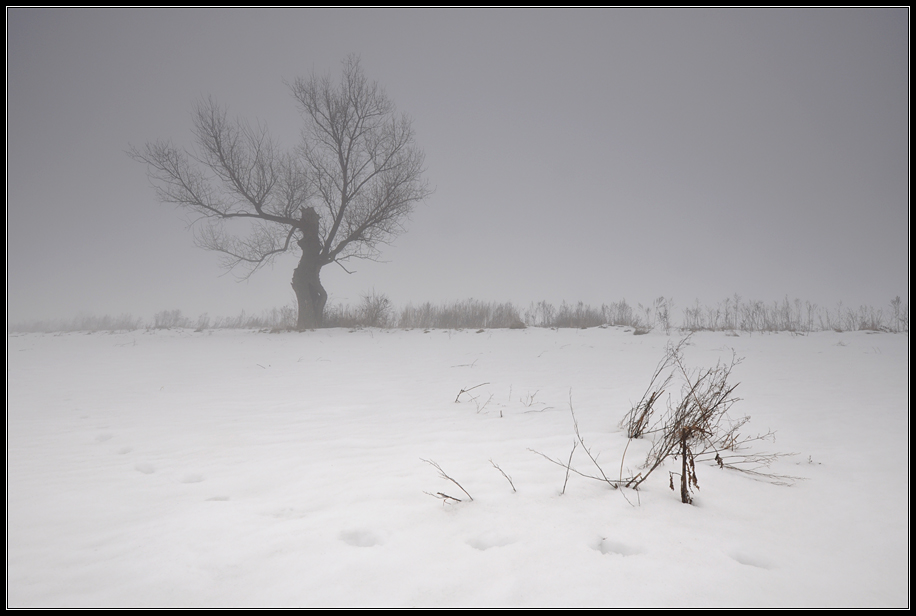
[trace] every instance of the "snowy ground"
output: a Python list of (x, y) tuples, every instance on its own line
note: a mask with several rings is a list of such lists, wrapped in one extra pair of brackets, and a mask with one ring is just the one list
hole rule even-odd
[[(668, 487), (668, 472), (656, 472), (637, 494), (574, 475), (561, 496), (565, 471), (529, 450), (565, 460), (574, 441), (570, 397), (583, 436), (610, 475), (618, 476), (626, 439), (616, 424), (643, 393), (670, 337), (657, 332), (642, 336), (613, 328), (582, 330), (405, 331), (343, 330), (274, 334), (239, 331), (8, 335), (7, 472), (7, 600), (9, 606), (837, 606), (907, 607), (909, 602), (908, 335), (839, 333), (753, 335), (695, 334), (685, 355), (689, 365), (708, 368), (735, 351), (746, 360), (733, 371), (741, 400), (731, 414), (751, 416), (750, 431), (777, 430), (777, 442), (762, 449), (799, 453), (776, 464), (773, 471), (806, 478), (786, 488), (713, 467), (700, 466), (694, 505), (684, 505)], [(475, 499), (447, 505), (425, 493), (464, 494), (422, 459), (435, 461)], [(636, 441), (628, 450), (624, 474), (635, 472), (648, 444)], [(572, 466), (588, 472), (591, 464), (579, 448)], [(490, 461), (512, 477), (517, 493)], [(457, 402), (459, 391), (485, 383)]]

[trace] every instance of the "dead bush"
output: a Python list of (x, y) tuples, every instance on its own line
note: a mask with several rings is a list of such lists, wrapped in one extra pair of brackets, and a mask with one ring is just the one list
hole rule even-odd
[[(682, 351), (688, 343), (689, 336), (675, 345), (669, 343), (665, 357), (660, 363), (643, 398), (622, 421), (631, 440), (651, 433), (655, 438), (643, 465), (644, 471), (625, 481), (625, 487), (637, 488), (669, 458), (679, 461), (680, 472), (671, 472), (669, 484), (674, 491), (674, 477), (679, 476), (680, 496), (682, 503), (691, 503), (693, 490), (699, 488), (695, 462), (710, 461), (722, 468), (737, 470), (774, 483), (787, 483), (797, 478), (770, 473), (766, 468), (779, 457), (792, 454), (769, 454), (750, 451), (748, 445), (752, 442), (774, 439), (774, 432), (745, 436), (739, 432), (751, 418), (746, 416), (734, 420), (728, 413), (739, 399), (734, 393), (738, 385), (730, 382), (733, 370), (741, 361), (733, 352), (730, 361), (700, 371), (686, 368)], [(681, 382), (681, 392), (676, 404), (669, 398), (668, 409), (658, 416), (654, 407), (664, 391), (675, 379)]]

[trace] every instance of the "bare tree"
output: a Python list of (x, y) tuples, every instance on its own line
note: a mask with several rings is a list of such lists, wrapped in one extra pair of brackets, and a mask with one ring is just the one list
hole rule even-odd
[(300, 145), (291, 152), (283, 152), (263, 125), (229, 120), (226, 109), (210, 98), (198, 103), (193, 116), (194, 151), (187, 151), (166, 140), (129, 150), (130, 157), (145, 164), (160, 202), (176, 204), (197, 216), (195, 238), (199, 246), (222, 253), (226, 269), (240, 268), (245, 279), (277, 256), (298, 246), (302, 253), (291, 282), (298, 301), (298, 329), (321, 327), (327, 295), (318, 275), (324, 266), (354, 258), (375, 259), (381, 247), (403, 230), (402, 224), (415, 205), (431, 193), (423, 178), (424, 153), (415, 145), (411, 119), (398, 113), (380, 85), (367, 79), (356, 56), (344, 60), (342, 77), (338, 84), (329, 76), (301, 77), (289, 86), (305, 122)]

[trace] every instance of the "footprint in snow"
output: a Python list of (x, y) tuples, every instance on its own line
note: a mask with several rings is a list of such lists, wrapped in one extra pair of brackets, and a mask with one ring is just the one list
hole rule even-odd
[(619, 542), (602, 538), (594, 548), (603, 554), (614, 554), (622, 556), (628, 556), (640, 554), (640, 550)]
[(729, 556), (734, 560), (740, 564), (757, 568), (766, 569), (771, 569), (775, 568), (773, 564), (769, 562), (764, 558), (752, 555), (745, 552), (732, 552)]
[(95, 440), (100, 443), (105, 442), (113, 438), (114, 435), (109, 433), (103, 433), (96, 436)]
[(516, 539), (508, 536), (496, 533), (489, 533), (471, 539), (466, 542), (470, 547), (482, 551), (496, 547), (503, 547), (515, 543)]
[(370, 547), (382, 544), (381, 543), (381, 538), (371, 531), (363, 530), (357, 530), (353, 531), (345, 531), (340, 533), (339, 538), (346, 543), (352, 546), (359, 547)]
[(147, 463), (139, 463), (134, 466), (135, 470), (144, 474), (151, 474), (155, 472), (155, 468), (151, 464)]
[(182, 483), (199, 483), (204, 481), (204, 477), (199, 474), (187, 474), (179, 481)]

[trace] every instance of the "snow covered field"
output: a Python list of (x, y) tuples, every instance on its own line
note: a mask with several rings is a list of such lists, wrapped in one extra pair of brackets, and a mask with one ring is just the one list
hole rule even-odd
[[(688, 364), (701, 369), (730, 358), (732, 347), (744, 360), (733, 372), (739, 398), (732, 416), (751, 415), (748, 432), (777, 432), (760, 450), (798, 453), (774, 464), (773, 472), (805, 478), (786, 488), (712, 466), (701, 466), (693, 505), (681, 504), (664, 470), (655, 472), (637, 493), (572, 474), (562, 496), (565, 470), (531, 451), (566, 460), (574, 442), (570, 398), (583, 437), (610, 476), (617, 478), (627, 436), (616, 425), (643, 393), (672, 336), (608, 329), (556, 330), (545, 329), (469, 331), (332, 330), (276, 334), (226, 330), (7, 335), (7, 606), (768, 606), (907, 607), (909, 602), (908, 335), (865, 332), (761, 335), (695, 334), (685, 352)], [(635, 473), (649, 445), (639, 440), (629, 446), (623, 475)], [(434, 461), (474, 497), (471, 501), (424, 459)], [(595, 471), (580, 447), (572, 465), (583, 472)], [(465, 500), (449, 504), (428, 495), (439, 491)]]

